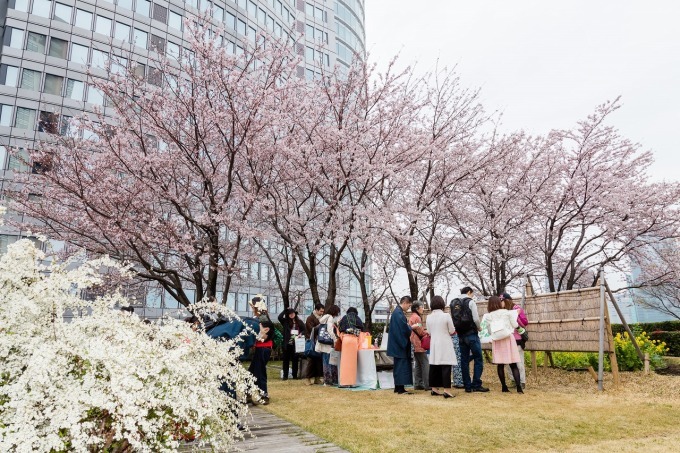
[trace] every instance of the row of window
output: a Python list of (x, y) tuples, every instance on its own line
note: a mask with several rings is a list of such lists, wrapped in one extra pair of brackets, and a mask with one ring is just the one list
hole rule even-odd
[(305, 24), (305, 33), (307, 40), (320, 42), (321, 43), (328, 44), (329, 40), (328, 39), (328, 33), (309, 24)]
[[(103, 105), (104, 98), (101, 92), (93, 86), (89, 87), (86, 98), (86, 84), (81, 80), (68, 78), (53, 74), (45, 73), (43, 78), (43, 73), (39, 71), (24, 68), (23, 70), (17, 67), (4, 64), (0, 66), (0, 84), (7, 86), (20, 88), (28, 90), (41, 92), (70, 99), (77, 101), (86, 101), (93, 104)], [(138, 65), (140, 69), (139, 75), (144, 76), (144, 65)]]
[(336, 21), (336, 34), (338, 38), (342, 40), (348, 44), (358, 53), (363, 53), (364, 49), (364, 44), (362, 40), (358, 38), (354, 31), (343, 24)]
[(308, 19), (314, 19), (320, 22), (327, 22), (327, 15), (326, 11), (319, 7), (315, 7), (315, 6), (309, 3), (305, 3), (305, 14)]
[(361, 30), (362, 33), (365, 33), (364, 27), (362, 22), (355, 14), (352, 10), (341, 3), (336, 1), (335, 4), (335, 12), (336, 16), (342, 20), (355, 30)]
[[(12, 126), (20, 129), (31, 130), (35, 130), (37, 120), (38, 131), (47, 133), (63, 135), (69, 135), (69, 124), (71, 117), (48, 111), (40, 111), (38, 116), (38, 110), (16, 106), (16, 114), (14, 115), (14, 106), (8, 105), (0, 104), (0, 126)], [(96, 139), (96, 136), (91, 132), (85, 132), (84, 138), (89, 139)]]
[(313, 62), (320, 65), (324, 65), (329, 68), (330, 64), (330, 58), (329, 54), (328, 54), (307, 46), (305, 56), (307, 62)]

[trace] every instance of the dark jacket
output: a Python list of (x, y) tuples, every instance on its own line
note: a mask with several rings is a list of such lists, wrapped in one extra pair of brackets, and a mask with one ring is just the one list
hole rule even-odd
[[(290, 308), (280, 313), (278, 317), (278, 320), (281, 324), (283, 328), (283, 344), (286, 345), (290, 344), (291, 336), (291, 329), (296, 328), (299, 333), (304, 335), (306, 331), (305, 326), (301, 319), (297, 315), (296, 311)], [(296, 314), (295, 318), (292, 319), (288, 317), (289, 314), (294, 312)]]
[(398, 304), (391, 316), (390, 321), (387, 352), (387, 355), (396, 358), (411, 359), (411, 346), (410, 337), (412, 330), (401, 307)]
[(364, 331), (364, 325), (362, 321), (359, 317), (357, 313), (348, 312), (342, 319), (339, 324), (339, 328), (340, 332), (345, 333), (349, 329), (359, 329), (360, 331)]

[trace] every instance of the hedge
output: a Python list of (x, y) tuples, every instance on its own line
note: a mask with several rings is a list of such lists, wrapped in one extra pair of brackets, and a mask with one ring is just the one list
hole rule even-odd
[[(650, 333), (655, 331), (674, 332), (680, 332), (680, 321), (665, 321), (663, 322), (647, 323), (629, 324), (629, 325), (633, 331), (643, 331)], [(614, 334), (618, 333), (622, 333), (626, 331), (625, 330), (622, 324), (612, 324), (612, 330)]]

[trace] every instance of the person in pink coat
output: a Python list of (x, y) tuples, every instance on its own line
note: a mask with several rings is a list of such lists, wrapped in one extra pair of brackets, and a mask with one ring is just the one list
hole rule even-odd
[[(523, 308), (514, 302), (511, 295), (507, 293), (503, 293), (500, 297), (504, 304), (506, 309), (511, 310), (515, 310), (518, 312), (517, 321), (518, 325), (522, 328), (526, 328), (528, 325), (528, 318)], [(517, 363), (520, 374), (521, 387), (524, 389), (526, 385), (526, 372), (524, 360), (524, 351), (525, 343), (522, 338), (517, 329), (515, 329), (513, 334), (521, 360)], [(511, 374), (509, 368), (505, 370), (510, 376)]]

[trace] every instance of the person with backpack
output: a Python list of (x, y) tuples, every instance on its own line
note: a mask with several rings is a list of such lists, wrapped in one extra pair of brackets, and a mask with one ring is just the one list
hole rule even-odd
[(492, 341), (492, 347), (493, 363), (497, 365), (497, 373), (502, 386), (502, 392), (510, 392), (506, 384), (504, 367), (506, 364), (510, 366), (516, 385), (517, 393), (524, 394), (521, 384), (519, 370), (517, 365), (520, 360), (520, 357), (513, 333), (518, 326), (517, 317), (517, 312), (514, 310), (507, 310), (501, 298), (497, 296), (490, 296), (488, 303), (488, 313), (484, 315), (482, 324), (486, 326), (489, 335)]
[(292, 308), (288, 308), (279, 314), (278, 319), (283, 328), (283, 380), (288, 380), (289, 368), (289, 364), (292, 360), (292, 379), (298, 379), (299, 354), (295, 352), (295, 339), (305, 334), (305, 327), (296, 310)]
[[(467, 286), (461, 289), (461, 293), (458, 297), (453, 299), (450, 304), (450, 313), (456, 330), (458, 335), (461, 357), (461, 368), (464, 388), (466, 392), (488, 392), (489, 388), (483, 387), (481, 378), (483, 371), (483, 358), (481, 344), (478, 333), (480, 330), (480, 321), (476, 303), (472, 298), (473, 294), (473, 289)], [(474, 367), (472, 381), (470, 378), (470, 357), (471, 353), (474, 361)]]

